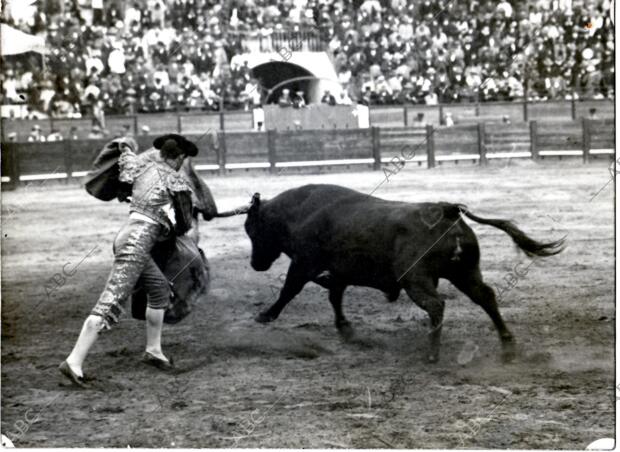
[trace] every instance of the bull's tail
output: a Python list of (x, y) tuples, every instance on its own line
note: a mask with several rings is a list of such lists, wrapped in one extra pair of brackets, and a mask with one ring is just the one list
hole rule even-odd
[(501, 219), (487, 219), (476, 216), (463, 205), (458, 205), (460, 212), (472, 220), (481, 224), (490, 225), (502, 230), (507, 233), (518, 247), (526, 253), (530, 257), (538, 256), (543, 257), (555, 255), (563, 251), (565, 243), (565, 237), (555, 241), (549, 242), (541, 242), (534, 240), (517, 227), (513, 222)]

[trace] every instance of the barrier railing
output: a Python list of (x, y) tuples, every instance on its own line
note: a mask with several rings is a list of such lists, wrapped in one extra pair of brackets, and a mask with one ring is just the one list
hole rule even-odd
[[(485, 165), (492, 159), (513, 158), (582, 157), (584, 163), (597, 156), (604, 155), (613, 156), (615, 152), (615, 124), (613, 119), (595, 120), (584, 118), (578, 121), (532, 121), (528, 123), (489, 125), (484, 123), (451, 127), (437, 127), (431, 124), (418, 128), (409, 127), (350, 129), (293, 130), (260, 132), (215, 132), (208, 134), (188, 134), (188, 138), (196, 142), (201, 152), (193, 160), (198, 171), (210, 171), (225, 174), (234, 170), (264, 169), (274, 174), (293, 168), (357, 166), (361, 165), (384, 171), (411, 161), (431, 168), (446, 161), (470, 161)], [(50, 178), (70, 180), (84, 176), (90, 168), (92, 161), (107, 140), (72, 140), (44, 143), (4, 143), (2, 151), (2, 176), (3, 188), (12, 189), (24, 181)], [(149, 148), (153, 136), (138, 136), (140, 149)]]

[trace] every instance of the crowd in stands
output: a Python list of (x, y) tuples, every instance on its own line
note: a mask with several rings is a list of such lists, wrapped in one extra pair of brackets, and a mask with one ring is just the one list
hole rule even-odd
[(230, 66), (232, 56), (250, 51), (247, 43), (251, 36), (268, 36), (276, 30), (312, 30), (319, 36), (334, 65), (339, 82), (346, 88), (344, 96), (322, 96), (325, 104), (356, 101), (368, 105), (418, 103), (432, 104), (449, 102), (530, 99), (599, 98), (614, 97), (614, 34), (607, 0), (474, 0), (463, 2), (444, 0), (277, 0), (138, 0), (126, 2), (107, 0), (47, 0), (45, 10), (38, 10), (29, 18), (16, 19), (6, 12), (3, 21), (30, 33), (44, 35), (49, 51), (42, 69), (40, 57), (6, 57), (3, 62), (3, 103), (27, 103), (30, 108), (59, 117), (165, 111), (191, 108), (211, 110), (249, 108), (264, 101), (259, 81), (253, 78), (248, 65)]

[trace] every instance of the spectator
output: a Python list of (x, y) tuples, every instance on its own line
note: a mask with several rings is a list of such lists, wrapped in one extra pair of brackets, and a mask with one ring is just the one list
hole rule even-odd
[(51, 133), (47, 136), (47, 140), (48, 142), (59, 141), (63, 141), (64, 139), (62, 135), (58, 130), (54, 129), (52, 129)]
[(297, 91), (295, 95), (292, 100), (292, 104), (294, 108), (302, 108), (306, 106), (306, 103), (304, 97), (304, 92), (302, 91)]
[(69, 140), (77, 140), (79, 139), (77, 127), (73, 126), (71, 126), (69, 133), (69, 137), (68, 135)]
[(289, 107), (293, 105), (292, 101), (290, 97), (290, 93), (289, 89), (284, 89), (283, 88), (282, 93), (278, 100), (278, 105), (281, 107)]
[(46, 138), (41, 132), (40, 126), (36, 123), (32, 128), (30, 133), (27, 139), (28, 142), (45, 142)]
[(445, 126), (450, 127), (454, 126), (454, 121), (452, 117), (452, 113), (451, 112), (447, 112), (446, 111), (444, 120)]
[[(580, 97), (614, 98), (615, 71), (613, 29), (606, 1), (595, 0), (584, 6), (566, 0), (527, 2), (453, 2), (446, 5), (436, 0), (409, 2), (404, 0), (343, 2), (266, 0), (222, 8), (217, 2), (202, 0), (132, 0), (123, 12), (104, 0), (79, 0), (78, 15), (73, 7), (49, 16), (43, 10), (15, 25), (27, 32), (44, 34), (51, 52), (45, 57), (49, 70), (20, 62), (6, 61), (3, 91), (6, 102), (27, 102), (30, 116), (89, 116), (95, 102), (101, 99), (104, 113), (121, 114), (193, 107), (216, 111), (221, 107), (249, 109), (260, 104), (260, 89), (247, 88), (251, 77), (249, 66), (233, 71), (229, 63), (234, 55), (247, 52), (253, 39), (238, 38), (255, 34), (267, 38), (277, 30), (304, 32), (303, 26), (317, 30), (332, 53), (337, 78), (353, 99), (363, 104), (417, 102), (477, 100), (517, 99), (526, 91), (531, 99)], [(304, 48), (314, 42), (300, 40)], [(157, 81), (147, 75), (157, 73)]]
[(325, 90), (323, 95), (321, 99), (321, 104), (326, 104), (332, 106), (336, 105), (336, 101), (335, 97), (331, 94), (329, 90)]
[(102, 129), (99, 125), (95, 124), (91, 127), (91, 131), (88, 135), (88, 139), (101, 139), (105, 137), (105, 135)]

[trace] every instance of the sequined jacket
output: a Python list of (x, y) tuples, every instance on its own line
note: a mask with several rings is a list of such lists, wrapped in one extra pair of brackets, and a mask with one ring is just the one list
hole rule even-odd
[(132, 184), (132, 189), (130, 205), (130, 212), (137, 212), (147, 216), (161, 224), (169, 231), (173, 225), (169, 213), (173, 211), (173, 196), (182, 192), (191, 193), (191, 189), (184, 177), (165, 163), (158, 150), (153, 149), (137, 155), (130, 150), (125, 150), (119, 158), (119, 181)]

